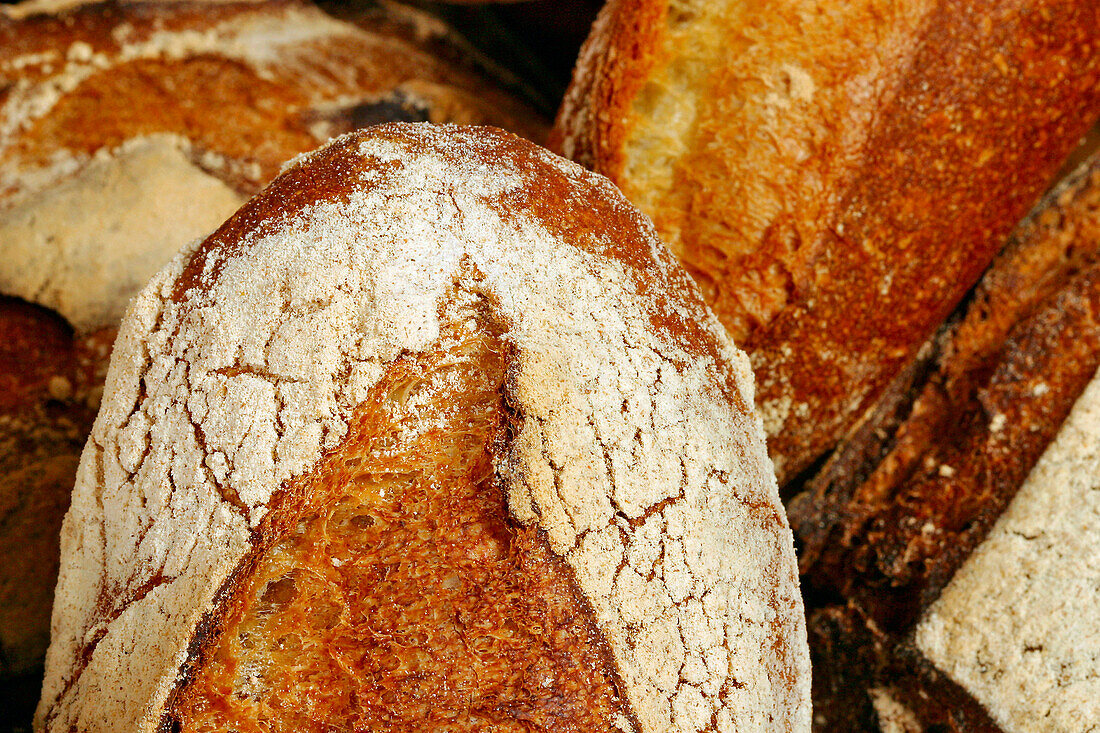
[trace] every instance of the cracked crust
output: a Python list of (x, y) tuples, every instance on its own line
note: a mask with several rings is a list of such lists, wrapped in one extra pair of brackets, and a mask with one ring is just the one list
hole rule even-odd
[[(348, 11), (350, 21), (337, 20), (307, 2), (49, 2), (0, 6), (0, 243), (0, 294), (0, 337), (14, 349), (0, 377), (26, 399), (0, 405), (0, 458), (6, 467), (0, 479), (0, 557), (11, 560), (17, 547), (33, 546), (27, 557), (48, 558), (57, 556), (57, 533), (72, 486), (75, 461), (91, 427), (115, 330), (131, 297), (186, 243), (207, 235), (274, 176), (286, 160), (352, 128), (396, 119), (490, 123), (541, 139), (545, 122), (515, 102), (456, 45), (441, 22), (427, 23), (421, 13), (383, 3)], [(57, 574), (48, 561), (33, 563), (20, 556), (0, 569), (0, 591), (10, 614), (0, 628), (0, 676), (39, 666), (48, 641), (49, 607)], [(30, 390), (37, 354), (15, 350), (40, 332), (71, 326), (64, 355), (44, 364), (54, 389)], [(53, 310), (30, 322), (17, 299)], [(28, 495), (26, 472), (36, 475), (34, 496)]]
[(966, 293), (1100, 112), (1099, 5), (1091, 1), (1018, 0), (939, 2), (933, 0), (747, 3), (740, 0), (611, 0), (603, 10), (580, 57), (551, 138), (551, 148), (609, 177), (645, 212), (697, 282), (715, 313), (753, 360), (770, 449), (783, 486), (846, 435)]
[(396, 358), (430, 351), (447, 322), (443, 302), (458, 285), (488, 302), (510, 352), (502, 395), (515, 423), (494, 467), (516, 525), (543, 531), (548, 549), (567, 566), (608, 649), (638, 731), (808, 730), (809, 667), (791, 540), (752, 405), (752, 373), (648, 224), (607, 181), (496, 130), (391, 124), (344, 137), (298, 161), (195, 250), (182, 254), (135, 300), (121, 329), (102, 410), (82, 458), (72, 510), (65, 523), (63, 561), (38, 727), (53, 730), (155, 730), (182, 666), (204, 642), (195, 635), (224, 593), (247, 578), (246, 559), (263, 527), (278, 523), (287, 510), (285, 487), (342, 446), (351, 416)]

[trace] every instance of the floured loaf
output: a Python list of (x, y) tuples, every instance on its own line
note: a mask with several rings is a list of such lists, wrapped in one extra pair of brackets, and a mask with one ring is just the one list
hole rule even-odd
[(3, 236), (13, 242), (0, 273), (0, 291), (56, 309), (81, 331), (116, 324), (129, 297), (184, 243), (205, 234), (274, 176), (285, 161), (348, 129), (394, 120), (493, 124), (539, 137), (540, 120), (465, 66), (426, 50), (446, 44), (445, 29), (403, 9), (356, 16), (368, 29), (336, 20), (310, 4), (286, 0), (273, 3), (226, 2), (82, 3), (58, 13), (39, 13), (20, 5), (0, 15), (0, 43), (5, 50), (0, 77), (9, 87), (0, 110), (0, 204), (4, 205)]
[[(95, 414), (114, 330), (130, 298), (186, 243), (205, 236), (275, 175), (285, 161), (348, 129), (389, 120), (423, 119), (497, 124), (539, 138), (544, 123), (495, 84), (449, 36), (445, 26), (414, 11), (384, 2), (354, 14), (355, 24), (337, 20), (306, 2), (35, 2), (0, 7), (0, 323), (0, 379), (13, 386), (0, 411), (0, 677), (40, 667), (48, 639), (49, 607), (56, 578), (57, 536), (72, 485), (75, 465)], [(26, 349), (42, 336), (42, 350)]]
[(758, 401), (781, 485), (803, 472), (850, 430), (978, 278), (1009, 233), (1050, 183), (1061, 162), (1100, 113), (1100, 5), (1093, 0), (891, 1), (610, 0), (580, 57), (551, 141), (554, 149), (611, 178), (655, 223), (734, 338), (750, 354), (758, 379)]
[(174, 259), (132, 303), (114, 351), (103, 404), (84, 453), (63, 535), (63, 555), (38, 728), (56, 731), (249, 730), (372, 729), (616, 731), (807, 731), (809, 682), (804, 622), (791, 540), (752, 401), (752, 372), (650, 225), (606, 180), (497, 130), (401, 124), (350, 134), (298, 161), (205, 241)]

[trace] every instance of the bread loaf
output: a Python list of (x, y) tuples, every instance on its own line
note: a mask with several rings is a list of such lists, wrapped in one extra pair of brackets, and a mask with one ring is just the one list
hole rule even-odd
[(72, 485), (76, 462), (96, 411), (113, 332), (130, 297), (187, 242), (208, 234), (277, 172), (284, 161), (349, 128), (392, 119), (493, 122), (539, 138), (544, 127), (539, 117), (511, 99), (453, 42), (441, 22), (386, 2), (355, 14), (355, 24), (332, 18), (307, 2), (267, 3), (230, 2), (26, 3), (0, 8), (0, 240), (0, 293), (9, 297), (0, 303), (0, 381), (8, 387), (0, 418), (0, 677), (39, 666), (48, 641), (49, 606), (56, 578), (57, 534)]
[(1094, 154), (1078, 172), (1053, 191), (1018, 230), (980, 283), (964, 313), (937, 341), (928, 374), (899, 396), (897, 409), (865, 424), (790, 506), (792, 521), (801, 540), (803, 571), (818, 589), (847, 599), (855, 614), (852, 648), (867, 649), (869, 641), (886, 650), (877, 665), (864, 665), (868, 684), (890, 684), (926, 725), (949, 725), (951, 730), (1084, 731), (1100, 716), (1100, 559), (1100, 508), (1096, 376), (1100, 361), (1100, 157)]
[(611, 0), (602, 12), (582, 53), (551, 139), (554, 149), (609, 177), (647, 214), (696, 280), (732, 337), (750, 353), (758, 379), (758, 401), (781, 486), (832, 448), (879, 397), (980, 275), (1007, 235), (1049, 184), (1059, 164), (1100, 113), (1100, 5), (1092, 1), (1009, 0), (939, 3), (931, 0), (757, 3), (691, 0)]
[(102, 408), (84, 453), (65, 527), (52, 639), (37, 726), (46, 730), (324, 730), (336, 724), (369, 729), (703, 731), (807, 731), (808, 664), (793, 548), (752, 403), (752, 372), (648, 224), (608, 182), (499, 130), (388, 124), (344, 137), (301, 159), (204, 242), (178, 256), (133, 302), (116, 343)]
[[(332, 18), (310, 4), (289, 0), (272, 3), (86, 3), (59, 14), (30, 13), (20, 5), (0, 16), (0, 42), (6, 50), (0, 71), (8, 90), (0, 115), (0, 198), (5, 208), (5, 238), (14, 242), (11, 261), (0, 272), (0, 291), (54, 308), (82, 331), (116, 323), (128, 297), (184, 243), (207, 232), (274, 176), (285, 161), (348, 129), (390, 120), (423, 120), (496, 124), (539, 137), (540, 121), (482, 78), (448, 60), (430, 55), (410, 40), (414, 33), (434, 33), (432, 24), (410, 29), (408, 12), (358, 16), (375, 24), (370, 32)], [(118, 233), (113, 242), (102, 241), (103, 229)], [(56, 216), (63, 209), (77, 216)]]

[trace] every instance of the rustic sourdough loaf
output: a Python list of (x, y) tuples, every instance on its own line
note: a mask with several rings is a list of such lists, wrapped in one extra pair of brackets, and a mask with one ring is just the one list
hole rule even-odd
[[(844, 597), (849, 604), (816, 615), (810, 638), (818, 640), (819, 712), (832, 726), (860, 704), (851, 699), (884, 684), (926, 724), (962, 731), (1086, 731), (1100, 716), (1100, 531), (1100, 387), (1095, 379), (1100, 362), (1100, 154), (1096, 154), (1051, 193), (1017, 230), (977, 287), (962, 316), (931, 346), (926, 373), (898, 394), (893, 407), (867, 421), (790, 505), (791, 520), (802, 543), (802, 567), (820, 597)], [(858, 671), (838, 657), (860, 660)]]
[(941, 2), (935, 0), (747, 3), (742, 0), (611, 0), (604, 9), (581, 56), (550, 142), (557, 151), (609, 176), (647, 214), (695, 279), (732, 337), (750, 353), (758, 378), (758, 399), (781, 486), (832, 447), (873, 403), (979, 276), (1008, 233), (1045, 189), (1062, 160), (1100, 112), (1100, 5), (1092, 0), (1008, 0)]
[(63, 535), (63, 556), (38, 727), (48, 730), (329, 730), (334, 725), (376, 730), (803, 731), (809, 728), (808, 658), (791, 538), (752, 403), (752, 372), (650, 225), (607, 181), (513, 136), (489, 129), (387, 124), (346, 136), (297, 162), (200, 245), (180, 254), (132, 303), (113, 353), (104, 402), (84, 453)]
[(0, 407), (0, 677), (39, 666), (48, 641), (49, 609), (56, 577), (57, 538), (79, 455), (95, 414), (114, 329), (130, 297), (188, 241), (206, 235), (274, 176), (284, 161), (349, 128), (395, 119), (494, 123), (540, 138), (544, 123), (505, 94), (465, 56), (438, 21), (385, 2), (355, 13), (356, 25), (336, 20), (306, 2), (35, 3), (0, 8), (0, 239), (5, 250), (0, 265), (0, 380), (6, 387)]

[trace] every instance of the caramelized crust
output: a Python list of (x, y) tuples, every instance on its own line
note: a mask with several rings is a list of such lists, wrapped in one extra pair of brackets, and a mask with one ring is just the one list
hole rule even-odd
[[(20, 153), (26, 157), (39, 156), (34, 162), (44, 164), (58, 147), (91, 155), (101, 148), (114, 148), (134, 137), (173, 130), (185, 135), (201, 150), (210, 150), (235, 159), (258, 161), (263, 168), (259, 182), (275, 177), (280, 163), (318, 144), (301, 120), (286, 119), (273, 127), (272, 116), (285, 117), (288, 111), (303, 108), (308, 100), (302, 90), (258, 76), (255, 71), (238, 62), (211, 54), (183, 60), (144, 59), (118, 65), (111, 74), (96, 74), (58, 101), (50, 115), (39, 120), (20, 143)], [(178, 104), (180, 99), (218, 99), (218, 114)], [(94, 124), (89, 124), (89, 111), (94, 109)]]
[(847, 598), (857, 614), (870, 616), (868, 627), (881, 625), (888, 651), (873, 669), (859, 660), (870, 653), (870, 638), (853, 639), (838, 648), (816, 625), (810, 639), (815, 659), (815, 709), (843, 711), (850, 700), (839, 693), (851, 677), (894, 686), (926, 725), (941, 725), (952, 731), (999, 731), (974, 698), (923, 657), (911, 640), (913, 625), (984, 537), (1023, 484), (1100, 365), (1100, 158), (1095, 156), (1057, 188), (1019, 229), (977, 288), (964, 316), (941, 336), (932, 374), (898, 385), (893, 408), (873, 415), (789, 506), (792, 524), (802, 543), (802, 571), (817, 589)]
[(580, 60), (550, 142), (556, 149), (610, 177), (647, 213), (694, 277), (729, 332), (751, 354), (759, 382), (757, 397), (781, 485), (788, 482), (838, 442), (876, 401), (972, 285), (1100, 111), (1098, 39), (1100, 7), (1090, 1), (842, 3), (710, 3), (687, 0), (620, 0), (607, 5)]
[[(1095, 158), (1062, 187), (1058, 188), (1019, 231), (978, 288), (964, 318), (951, 332), (936, 370), (920, 392), (903, 424), (891, 435), (889, 451), (863, 483), (816, 480), (791, 508), (792, 525), (803, 542), (803, 570), (818, 584), (826, 584), (858, 599), (882, 622), (903, 630), (937, 594), (1014, 496), (1100, 364), (1100, 159)], [(866, 444), (884, 440), (887, 432), (871, 430), (863, 443), (846, 446), (845, 453), (866, 450)]]
[(247, 560), (249, 567), (228, 605), (230, 612), (206, 646), (167, 714), (173, 731), (326, 731), (334, 728), (367, 731), (608, 731), (625, 710), (602, 640), (566, 566), (553, 556), (538, 529), (521, 527), (508, 517), (504, 493), (494, 480), (492, 450), (509, 428), (499, 389), (505, 378), (504, 344), (484, 328), (451, 327), (435, 352), (397, 362), (352, 420), (344, 443), (287, 491), (300, 498), (267, 525), (268, 547)]
[(814, 732), (831, 733), (836, 731), (876, 733), (999, 733), (1000, 729), (991, 721), (988, 713), (963, 689), (925, 660), (907, 639), (899, 639), (883, 631), (854, 604), (824, 606), (811, 612), (807, 620), (814, 674), (813, 680)]
[(71, 379), (76, 366), (71, 328), (60, 318), (46, 310), (13, 298), (0, 296), (0, 410), (9, 413), (25, 412), (50, 398), (50, 382), (59, 376)]

